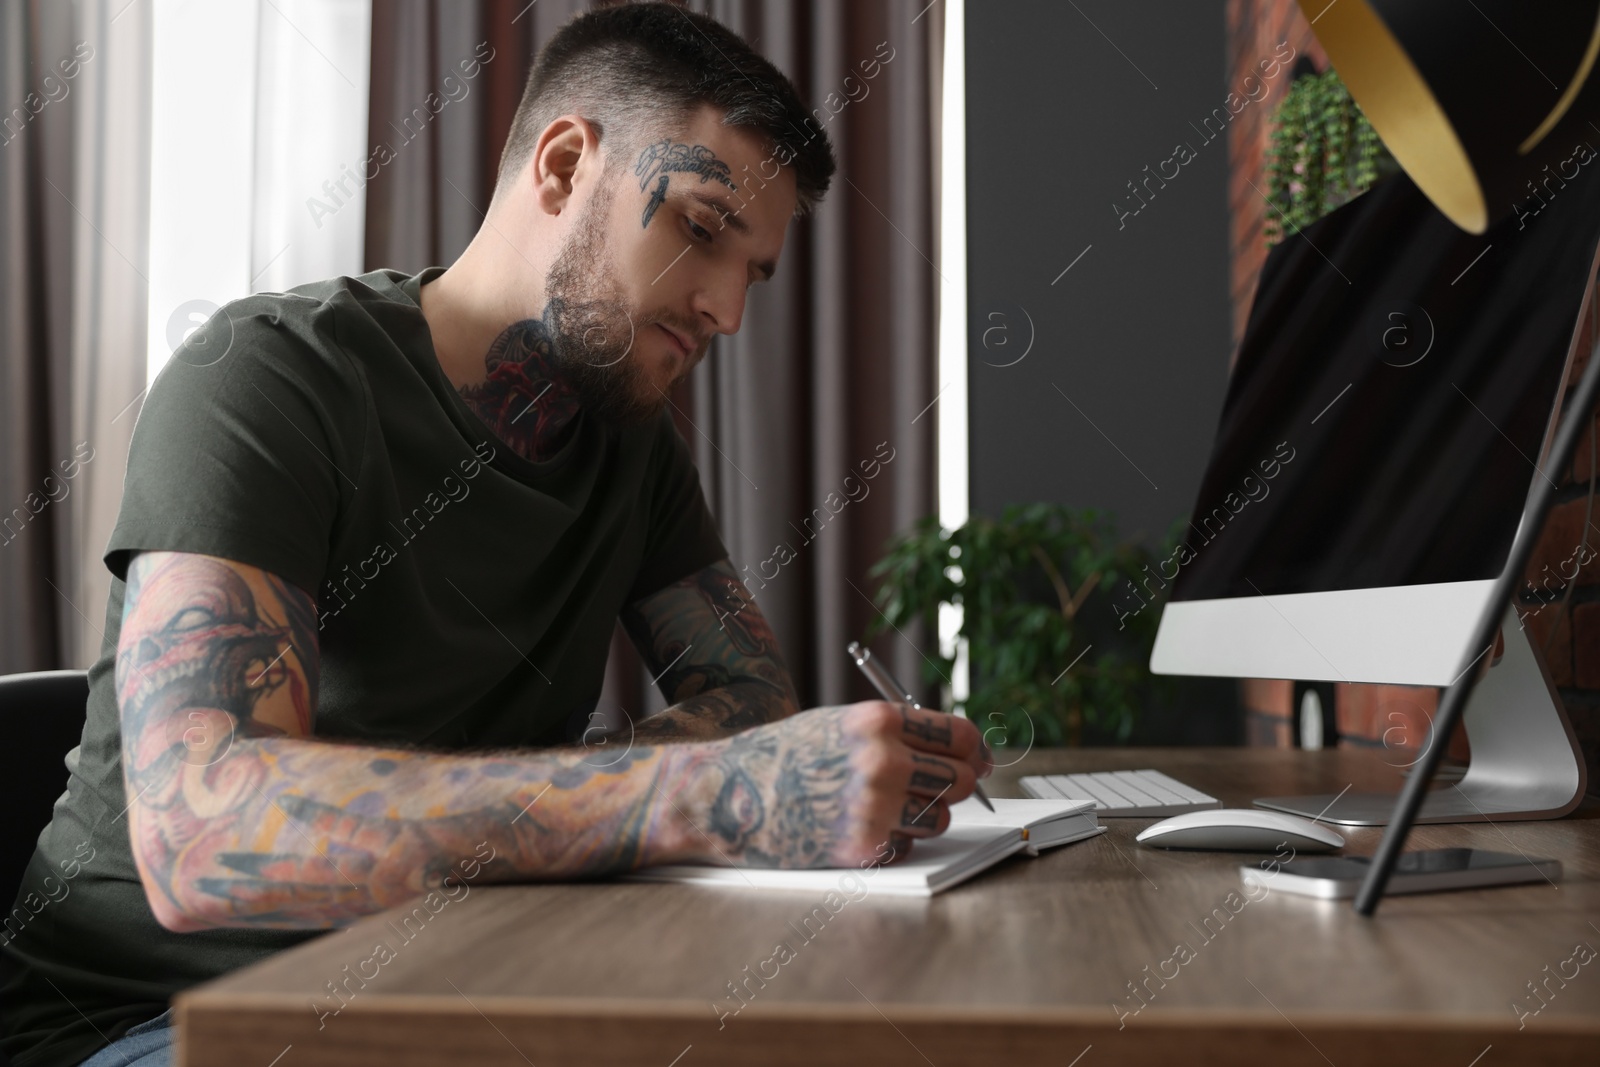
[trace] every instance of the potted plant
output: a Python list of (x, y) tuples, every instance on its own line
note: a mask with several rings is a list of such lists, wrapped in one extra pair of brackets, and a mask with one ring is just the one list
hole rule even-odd
[[(1146, 665), (1160, 611), (1112, 612), (1107, 604), (1128, 583), (1150, 590), (1156, 556), (1140, 546), (1118, 540), (1111, 518), (1096, 511), (1042, 503), (1007, 507), (998, 521), (977, 515), (955, 530), (945, 529), (931, 515), (888, 543), (885, 556), (868, 571), (881, 580), (875, 597), (882, 614), (867, 627), (867, 637), (920, 620), (934, 633), (941, 604), (960, 605), (963, 615), (958, 637), (967, 642), (973, 691), (955, 707), (981, 726), (992, 745), (1081, 744), (1087, 727), (1125, 741), (1133, 727), (1140, 696), (1151, 679)], [(955, 659), (940, 653), (922, 667), (926, 682), (950, 679)]]

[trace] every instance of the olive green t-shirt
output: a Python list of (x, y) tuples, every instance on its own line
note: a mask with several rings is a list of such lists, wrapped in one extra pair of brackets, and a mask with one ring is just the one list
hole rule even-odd
[(320, 688), (313, 725), (316, 737), (450, 749), (560, 744), (584, 726), (599, 697), (611, 637), (620, 608), (726, 556), (687, 447), (667, 411), (644, 425), (617, 428), (583, 412), (560, 453), (532, 463), (499, 440), (462, 400), (438, 363), (417, 294), (443, 267), (411, 276), (385, 269), (234, 300), (181, 345), (150, 388), (133, 433), (121, 508), (103, 558), (113, 575), (81, 743), (66, 759), (70, 776), (1, 933), (3, 1048), (19, 1067), (74, 1065), (133, 1025), (164, 1012), (171, 994), (316, 935), (309, 932), (229, 928), (177, 935), (158, 925), (148, 905), (130, 851), (113, 676), (128, 558), (135, 549), (205, 553), (260, 567), (314, 594), (319, 612)]

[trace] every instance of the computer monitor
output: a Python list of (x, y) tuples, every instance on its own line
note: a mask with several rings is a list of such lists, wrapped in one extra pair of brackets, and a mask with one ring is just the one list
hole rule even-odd
[[(1480, 237), (1464, 233), (1438, 212), (1402, 172), (1276, 245), (1266, 258), (1196, 505), (1177, 550), (1119, 593), (1118, 611), (1168, 592), (1150, 668), (1163, 673), (1447, 686), (1463, 671), (1467, 642), (1503, 567), (1534, 479), (1558, 476), (1540, 469), (1593, 283), (1600, 230), (1600, 183), (1592, 153), (1536, 190), (1512, 215)], [(1575, 807), (1585, 786), (1582, 757), (1549, 676), (1513, 609), (1503, 630), (1506, 654), (1480, 684), (1465, 715), (1473, 763), (1458, 786), (1432, 793), (1418, 821), (1554, 817)], [(1265, 798), (1260, 805), (1352, 824), (1381, 824), (1393, 806), (1393, 794), (1349, 794), (1339, 798)]]

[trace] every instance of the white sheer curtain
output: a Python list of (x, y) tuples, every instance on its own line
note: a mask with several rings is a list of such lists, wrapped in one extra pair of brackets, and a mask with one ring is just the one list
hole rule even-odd
[(100, 650), (110, 577), (100, 557), (116, 518), (133, 415), (129, 408), (142, 386), (139, 338), (143, 335), (147, 300), (149, 91), (151, 73), (150, 24), (147, 13), (120, 0), (94, 0), (78, 5), (83, 39), (103, 42), (94, 61), (83, 64), (75, 140), (72, 311), (70, 379), (72, 444), (84, 443), (94, 455), (78, 474), (77, 509), (69, 511), (68, 548), (62, 593), (70, 589), (73, 612), (67, 617), (66, 665), (88, 667)]
[(177, 0), (154, 0), (154, 118), (151, 157), (151, 286), (147, 374), (152, 381), (178, 342), (224, 302), (255, 292), (280, 291), (308, 281), (361, 272), (370, 49), (371, 0), (213, 0), (205, 5)]
[(8, 0), (0, 6), (0, 606), (0, 673), (90, 665), (101, 650), (110, 577), (100, 558), (119, 509), (128, 444), (147, 384), (181, 338), (227, 299), (361, 270), (365, 193), (353, 177), (366, 157), (371, 0)]
[(0, 378), (0, 425), (5, 439), (0, 458), (0, 672), (88, 666), (99, 650), (108, 578), (98, 557), (114, 520), (132, 420), (124, 411), (142, 388), (147, 290), (148, 115), (150, 68), (150, 13), (147, 4), (128, 6), (127, 0), (84, 0), (78, 3), (6, 3), (0, 13), (0, 107), (4, 121), (0, 159)]

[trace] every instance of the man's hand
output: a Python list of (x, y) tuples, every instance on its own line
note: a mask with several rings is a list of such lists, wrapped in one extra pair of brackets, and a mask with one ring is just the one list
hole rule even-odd
[(965, 719), (939, 712), (877, 700), (816, 709), (715, 742), (666, 748), (663, 795), (700, 838), (682, 841), (682, 851), (703, 862), (769, 867), (835, 867), (895, 859), (910, 850), (912, 839), (942, 833), (949, 824), (949, 805), (972, 794), (978, 778), (989, 774), (993, 765), (976, 726)]

